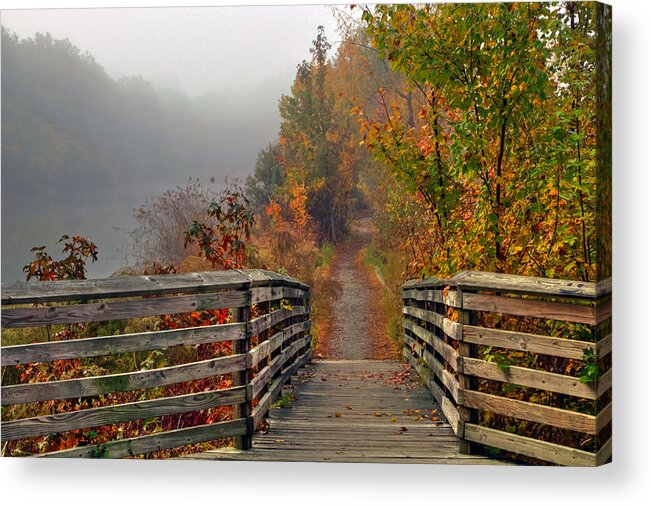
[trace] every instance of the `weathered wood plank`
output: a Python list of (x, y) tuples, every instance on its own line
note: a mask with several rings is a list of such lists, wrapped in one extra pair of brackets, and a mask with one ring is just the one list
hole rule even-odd
[(309, 290), (293, 287), (277, 286), (275, 287), (263, 287), (251, 288), (251, 300), (252, 304), (257, 304), (268, 301), (286, 298), (298, 298), (305, 299), (309, 298)]
[(425, 350), (423, 354), (423, 358), (428, 366), (436, 375), (450, 393), (456, 402), (460, 402), (459, 393), (460, 388), (459, 383), (450, 372), (445, 369), (445, 368), (429, 351)]
[(596, 307), (596, 318), (597, 324), (607, 319), (612, 317), (612, 299), (609, 299), (603, 300), (598, 300)]
[(402, 296), (402, 300), (409, 300), (409, 299), (421, 302), (430, 302), (443, 303), (451, 307), (457, 308), (462, 307), (462, 293), (456, 289), (449, 290), (446, 294), (444, 290), (445, 285), (441, 285), (434, 288), (423, 288), (424, 285), (417, 285), (419, 289), (411, 288), (403, 289)]
[(594, 299), (606, 288), (605, 284), (600, 285), (600, 291), (598, 295), (595, 283), (570, 280), (563, 280), (477, 271), (460, 271), (450, 278), (449, 282), (464, 290), (483, 291), (492, 291), (556, 297), (584, 299)]
[(607, 463), (612, 457), (612, 438), (609, 438), (604, 444), (598, 451), (596, 455), (595, 464), (596, 466), (600, 466)]
[(442, 411), (446, 419), (450, 425), (456, 435), (459, 435), (462, 428), (463, 427), (458, 410), (450, 400), (444, 397), (440, 403)]
[(503, 313), (520, 316), (542, 318), (563, 321), (585, 323), (593, 325), (597, 323), (595, 310), (595, 306), (587, 306), (565, 303), (491, 295), (468, 293), (463, 293), (463, 309), (490, 312)]
[(604, 409), (597, 414), (596, 419), (596, 432), (598, 433), (606, 427), (612, 420), (612, 403), (609, 403)]
[(313, 452), (309, 453), (285, 450), (277, 451), (263, 450), (235, 451), (228, 449), (214, 451), (193, 454), (182, 458), (186, 459), (207, 460), (240, 461), (319, 462), (338, 463), (366, 463), (407, 464), (454, 465), (458, 464), (471, 465), (513, 465), (508, 461), (476, 456), (460, 456), (452, 451), (449, 456), (426, 457), (375, 457), (348, 452), (346, 456), (335, 451), (329, 452)]
[[(434, 423), (424, 422), (414, 422), (412, 417), (409, 422), (401, 422), (397, 423), (387, 422), (387, 418), (383, 418), (381, 422), (375, 423), (369, 422), (367, 417), (358, 417), (349, 421), (346, 413), (337, 421), (333, 421), (332, 417), (324, 419), (316, 419), (294, 416), (291, 412), (292, 408), (272, 410), (270, 417), (274, 432), (280, 434), (295, 434), (306, 435), (311, 434), (319, 438), (330, 438), (339, 437), (340, 434), (333, 432), (333, 424), (338, 423), (345, 424), (346, 432), (343, 436), (347, 436), (349, 430), (356, 436), (363, 434), (367, 434), (371, 437), (380, 439), (384, 437), (396, 435), (396, 428), (402, 426), (409, 429), (400, 435), (402, 439), (419, 441), (424, 437), (439, 437), (447, 439), (454, 438), (454, 434), (449, 430), (449, 426), (443, 419)], [(290, 411), (290, 417), (281, 417), (282, 411)], [(434, 406), (430, 399), (430, 406)]]
[(402, 295), (403, 300), (412, 299), (418, 301), (425, 301), (432, 302), (443, 303), (443, 296), (442, 289), (438, 290), (434, 290), (430, 289), (426, 290), (420, 289), (421, 290), (413, 289), (408, 290), (403, 290)]
[[(232, 371), (231, 378), (231, 384), (236, 387), (239, 386), (247, 386), (251, 380), (252, 372), (248, 362), (248, 353), (250, 349), (251, 341), (251, 329), (248, 323), (251, 318), (251, 303), (247, 299), (246, 306), (233, 310), (233, 321), (246, 324), (246, 332), (245, 339), (233, 342), (232, 351), (235, 354), (244, 354), (246, 358), (245, 361), (245, 367)], [(251, 402), (252, 399), (248, 392), (244, 401), (233, 406), (233, 419), (249, 419), (252, 407)], [(243, 450), (251, 448), (251, 444), (253, 429), (252, 425), (247, 422), (247, 432), (234, 438), (233, 443), (234, 447)]]
[(84, 302), (88, 300), (176, 294), (197, 294), (220, 290), (235, 290), (266, 285), (284, 285), (309, 290), (307, 285), (293, 278), (261, 270), (228, 270), (163, 275), (131, 276), (116, 278), (56, 281), (44, 283), (24, 282), (2, 283), (1, 305), (79, 301)]
[(247, 432), (247, 419), (237, 419), (230, 421), (220, 422), (212, 424), (202, 425), (127, 439), (115, 441), (99, 445), (92, 445), (38, 455), (39, 457), (60, 458), (119, 458), (209, 441), (231, 437), (241, 436)]
[(463, 294), (461, 290), (451, 289), (443, 292), (444, 303), (448, 306), (455, 308), (463, 308)]
[[(478, 390), (478, 382), (476, 377), (466, 374), (463, 359), (477, 357), (478, 350), (476, 345), (461, 340), (458, 345), (459, 362), (458, 375), (458, 381), (462, 397), (467, 390)], [(459, 451), (463, 454), (469, 454), (476, 453), (476, 445), (464, 437), (466, 424), (471, 423), (478, 423), (479, 419), (479, 414), (477, 410), (465, 406), (463, 397), (457, 400), (458, 406), (457, 410), (459, 414), (461, 439), (459, 445)], [(464, 309), (458, 309), (457, 321), (464, 326), (476, 323), (476, 314)]]
[(127, 334), (42, 343), (2, 347), (1, 362), (2, 366), (39, 362), (106, 355), (166, 348), (181, 345), (191, 345), (244, 339), (244, 323), (235, 323), (209, 326)]
[(279, 309), (272, 312), (253, 319), (251, 322), (252, 335), (257, 335), (267, 330), (289, 318), (295, 317), (296, 316), (309, 315), (309, 308), (305, 306), (294, 306), (291, 310), (285, 309)]
[(465, 436), (468, 440), (512, 452), (544, 460), (561, 465), (572, 466), (596, 466), (596, 454), (560, 445), (484, 427), (473, 424), (465, 424)]
[(195, 273), (190, 273), (163, 275), (132, 276), (116, 278), (78, 280), (50, 281), (46, 283), (22, 282), (2, 283), (1, 305), (80, 301), (128, 297), (170, 295), (179, 293), (196, 294), (219, 290), (246, 289), (251, 283), (250, 279), (241, 272), (230, 270)]
[(486, 328), (468, 325), (464, 325), (463, 330), (463, 341), (480, 345), (511, 349), (521, 351), (575, 359), (582, 359), (585, 348), (596, 349), (595, 343), (580, 341), (559, 337), (550, 337), (541, 335)]
[(598, 430), (595, 416), (571, 411), (493, 395), (467, 390), (464, 393), (464, 405), (472, 408), (497, 414), (526, 420), (589, 434), (597, 434)]
[(254, 427), (258, 427), (267, 411), (273, 402), (281, 392), (282, 388), (293, 375), (311, 359), (312, 354), (312, 350), (308, 349), (304, 354), (300, 356), (283, 372), (281, 376), (276, 379), (270, 387), (267, 392), (259, 401), (257, 405), (252, 412)]
[(285, 342), (297, 334), (307, 330), (311, 327), (311, 323), (309, 320), (289, 326), (262, 343), (250, 350), (249, 354), (250, 366), (253, 367), (257, 365)]
[[(458, 410), (446, 396), (443, 391), (431, 378), (427, 373), (426, 369), (422, 365), (417, 363), (412, 355), (407, 350), (403, 350), (404, 354), (408, 361), (420, 375), (426, 386), (436, 401), (441, 406), (441, 410), (446, 420), (450, 425), (453, 430), (454, 434), (459, 434), (463, 432), (463, 423), (461, 422)], [(404, 421), (400, 420), (401, 425), (404, 425)], [(455, 444), (458, 446), (458, 439)]]
[(601, 375), (598, 381), (597, 392), (597, 398), (599, 398), (611, 388), (612, 388), (612, 369), (610, 369)]
[(430, 289), (438, 287), (443, 287), (445, 284), (445, 280), (437, 278), (433, 276), (418, 280), (420, 279), (412, 279), (405, 282), (402, 286), (402, 290), (407, 290), (418, 287)]
[(255, 376), (251, 382), (252, 390), (252, 396), (255, 398), (261, 391), (264, 386), (272, 379), (275, 374), (286, 366), (287, 360), (304, 347), (309, 345), (311, 337), (310, 336), (306, 336), (298, 340), (276, 357), (264, 368)]
[[(428, 459), (444, 458), (446, 463), (462, 463), (471, 462), (500, 463), (482, 456), (465, 457), (458, 454), (458, 441), (450, 425), (443, 420), (443, 408), (436, 405), (425, 389), (412, 377), (405, 383), (401, 374), (407, 370), (403, 365), (389, 362), (348, 361), (344, 362), (315, 362), (295, 378), (292, 391), (295, 397), (292, 408), (274, 409), (270, 411), (268, 433), (255, 435), (252, 449), (243, 453), (230, 450), (209, 453), (211, 459), (236, 454), (246, 459), (253, 454), (255, 460), (335, 461), (339, 457), (345, 460), (356, 458), (361, 461), (385, 461), (424, 462)], [(254, 422), (258, 425), (276, 392), (292, 369), (284, 369), (272, 384), (253, 411)], [(416, 410), (421, 410), (426, 417), (432, 408), (439, 409), (440, 421), (418, 418)], [(446, 409), (454, 422), (454, 411), (450, 412), (447, 400)], [(382, 417), (373, 414), (382, 410)], [(304, 354), (312, 354), (308, 348)], [(207, 457), (204, 453), (196, 458)], [(400, 383), (393, 382), (400, 377)]]
[(456, 372), (458, 369), (458, 360), (459, 356), (456, 350), (432, 333), (413, 322), (407, 320), (403, 320), (403, 324), (404, 328), (414, 333), (419, 338), (431, 345), (448, 363)]
[(408, 315), (432, 324), (436, 326), (441, 329), (443, 329), (443, 324), (445, 316), (432, 311), (427, 310), (411, 306), (403, 306), (403, 315)]
[(456, 402), (459, 402), (459, 383), (454, 377), (436, 357), (409, 336), (405, 335), (405, 340), (413, 349), (414, 347), (417, 354), (427, 365), (431, 374), (435, 375), (443, 384), (450, 393)]
[(443, 330), (446, 335), (451, 338), (458, 341), (462, 340), (463, 332), (463, 326), (460, 322), (455, 322), (447, 318), (444, 318), (443, 323)]
[(4, 309), (2, 313), (2, 326), (11, 328), (100, 321), (105, 321), (155, 315), (181, 313), (243, 306), (247, 300), (245, 292), (229, 291), (217, 294), (207, 295), (194, 295), (177, 297), (137, 299), (124, 301), (44, 307)]
[(408, 430), (400, 434), (400, 439), (410, 443), (422, 444), (425, 437), (432, 440), (457, 441), (454, 433), (448, 430), (449, 425), (441, 420), (435, 423), (413, 422), (409, 424), (404, 422), (376, 424), (365, 424), (359, 421), (361, 417), (350, 421), (346, 413), (344, 413), (346, 429), (341, 435), (332, 429), (335, 422), (328, 418), (329, 423), (315, 421), (315, 430), (311, 429), (312, 424), (286, 424), (275, 416), (278, 410), (289, 410), (294, 408), (281, 408), (272, 410), (271, 417), (271, 423), (273, 427), (273, 436), (291, 435), (300, 438), (312, 438), (318, 441), (327, 441), (340, 440), (344, 442), (352, 440), (359, 444), (361, 437), (367, 436), (369, 441), (386, 442), (387, 437), (392, 437), (396, 435), (396, 427), (404, 426)]
[(592, 384), (582, 384), (578, 378), (554, 373), (513, 366), (508, 367), (508, 370), (504, 370), (494, 363), (490, 363), (479, 359), (462, 358), (464, 374), (502, 382), (550, 391), (594, 400), (598, 398), (596, 387)]
[(450, 441), (429, 441), (418, 444), (409, 444), (389, 445), (385, 444), (375, 445), (333, 442), (327, 443), (320, 442), (314, 443), (310, 441), (283, 442), (275, 443), (269, 440), (261, 441), (253, 446), (257, 449), (277, 450), (281, 449), (302, 452), (337, 452), (341, 454), (352, 453), (382, 457), (390, 456), (399, 457), (431, 457), (439, 455), (449, 455), (453, 452), (456, 445), (456, 437), (453, 436)]
[(257, 397), (263, 389), (272, 380), (274, 375), (281, 369), (283, 364), (291, 354), (291, 349), (286, 349), (269, 362), (269, 364), (259, 371), (251, 381), (252, 395), (253, 398)]
[(306, 284), (297, 279), (290, 276), (271, 271), (258, 269), (241, 269), (237, 271), (242, 273), (251, 279), (251, 287), (264, 286), (288, 286), (308, 290), (311, 288)]
[(60, 399), (84, 397), (145, 388), (151, 388), (225, 374), (244, 369), (247, 357), (243, 354), (234, 355), (192, 363), (144, 371), (84, 378), (7, 386), (2, 387), (2, 405), (36, 402)]
[(598, 281), (596, 284), (596, 297), (599, 298), (612, 294), (612, 277), (608, 277)]
[(411, 306), (403, 306), (403, 314), (428, 322), (443, 330), (446, 335), (453, 339), (458, 340), (461, 338), (462, 328), (461, 324), (452, 321), (443, 315), (435, 312)]
[(242, 386), (223, 390), (188, 394), (158, 399), (121, 404), (44, 416), (11, 421), (3, 421), (1, 435), (3, 441), (15, 440), (83, 428), (87, 428), (147, 418), (207, 409), (246, 401), (246, 387)]
[[(311, 450), (316, 449), (325, 450), (333, 448), (342, 449), (356, 449), (362, 452), (387, 449), (387, 441), (379, 438), (370, 441), (355, 435), (346, 439), (333, 436), (329, 439), (314, 439), (307, 435), (303, 435), (299, 437), (292, 437), (291, 441), (284, 441), (276, 442), (268, 438), (261, 438), (254, 447), (259, 448), (277, 448), (282, 447), (305, 450)], [(458, 440), (456, 435), (452, 434), (446, 437), (433, 437), (421, 440), (410, 440), (406, 438), (401, 441), (399, 445), (392, 446), (389, 450), (399, 452), (408, 451), (410, 455), (416, 456), (422, 451), (426, 451), (428, 456), (432, 456), (442, 451), (447, 452), (456, 445)]]
[(403, 355), (409, 363), (418, 374), (436, 401), (441, 404), (445, 394), (442, 388), (440, 387), (432, 380), (431, 371), (418, 361), (408, 349), (403, 349)]
[(612, 352), (612, 333), (597, 341), (596, 348), (597, 354), (600, 358), (606, 356)]

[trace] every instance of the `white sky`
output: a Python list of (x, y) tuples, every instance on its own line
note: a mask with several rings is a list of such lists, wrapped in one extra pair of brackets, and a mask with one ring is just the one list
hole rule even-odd
[(210, 91), (236, 91), (242, 88), (255, 88), (267, 81), (286, 80), (288, 88), (294, 78), (297, 64), (309, 56), (308, 50), (320, 24), (325, 27), (328, 40), (335, 42), (338, 37), (330, 6), (315, 5), (293, 6), (174, 7), (134, 8), (42, 9), (2, 10), (2, 24), (22, 37), (32, 36), (37, 32), (50, 32), (54, 38), (67, 38), (84, 51), (89, 51), (111, 76), (141, 75), (155, 84), (175, 87), (194, 95)]

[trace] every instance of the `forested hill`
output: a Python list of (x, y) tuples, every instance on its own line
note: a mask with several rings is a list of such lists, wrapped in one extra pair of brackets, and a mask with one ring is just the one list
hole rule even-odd
[[(22, 278), (21, 268), (31, 257), (29, 250), (33, 245), (52, 244), (64, 233), (82, 233), (99, 243), (103, 271), (95, 274), (106, 275), (119, 264), (115, 257), (116, 242), (113, 226), (127, 227), (134, 208), (147, 197), (188, 181), (189, 177), (222, 179), (226, 174), (244, 177), (254, 164), (257, 152), (274, 137), (278, 124), (277, 102), (253, 93), (244, 110), (232, 97), (214, 94), (193, 98), (177, 91), (159, 90), (140, 77), (112, 79), (91, 55), (82, 51), (67, 40), (55, 40), (49, 35), (37, 34), (34, 38), (21, 39), (2, 28), (2, 278), (6, 281)], [(282, 91), (277, 83), (268, 93), (277, 98)]]

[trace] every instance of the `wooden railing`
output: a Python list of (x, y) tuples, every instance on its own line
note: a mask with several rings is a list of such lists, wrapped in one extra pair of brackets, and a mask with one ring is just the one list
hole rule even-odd
[[(429, 279), (403, 284), (404, 355), (426, 383), (460, 440), (462, 452), (500, 450), (561, 465), (588, 466), (599, 465), (611, 460), (611, 385), (612, 381), (611, 280), (591, 283), (464, 271), (447, 280)], [(596, 363), (598, 370), (590, 369)]]
[(2, 284), (2, 329), (112, 321), (156, 315), (171, 315), (228, 308), (227, 322), (222, 324), (5, 346), (1, 349), (3, 369), (33, 363), (104, 356), (190, 345), (231, 342), (229, 355), (172, 366), (114, 374), (2, 386), (2, 406), (101, 396), (144, 389), (148, 391), (164, 386), (231, 374), (232, 382), (228, 388), (137, 401), (3, 421), (0, 428), (3, 445), (8, 441), (226, 406), (233, 406), (233, 417), (228, 420), (72, 448), (44, 454), (53, 457), (124, 457), (233, 437), (235, 446), (244, 449), (250, 447), (253, 430), (259, 425), (274, 399), (295, 372), (310, 359), (309, 286), (291, 278), (259, 269), (172, 275), (144, 276), (93, 280)]

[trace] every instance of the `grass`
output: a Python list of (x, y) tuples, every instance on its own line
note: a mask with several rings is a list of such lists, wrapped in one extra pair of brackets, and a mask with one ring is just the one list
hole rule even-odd
[(293, 395), (291, 391), (286, 391), (272, 404), (272, 408), (291, 408), (293, 400)]
[(364, 254), (364, 261), (365, 265), (373, 268), (377, 267), (380, 271), (380, 273), (384, 276), (383, 270), (385, 270), (387, 262), (384, 256), (373, 244), (369, 244), (365, 249)]
[(401, 270), (401, 261), (399, 255), (393, 253), (380, 250), (375, 244), (371, 243), (364, 250), (363, 260), (365, 265), (376, 272), (380, 277), (384, 288), (382, 295), (382, 309), (387, 316), (388, 314), (386, 331), (393, 341), (401, 345), (402, 341), (402, 311), (401, 286), (403, 282)]
[(334, 245), (330, 243), (326, 243), (319, 249), (317, 258), (316, 263), (316, 267), (321, 267), (330, 265), (335, 249)]

